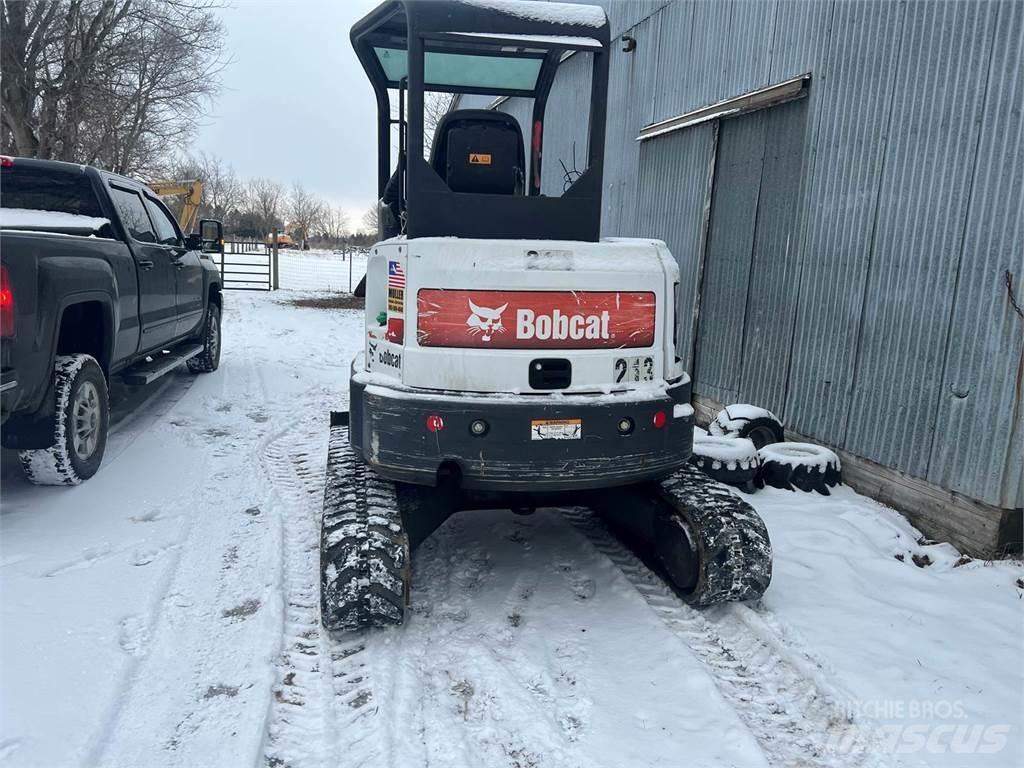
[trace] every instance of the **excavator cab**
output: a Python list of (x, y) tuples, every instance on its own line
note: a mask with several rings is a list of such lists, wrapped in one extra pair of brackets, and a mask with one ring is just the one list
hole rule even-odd
[[(607, 103), (609, 28), (603, 9), (593, 6), (540, 2), (479, 2), (451, 0), (396, 2), (383, 4), (352, 27), (351, 41), (374, 89), (377, 104), (378, 194), (392, 212), (393, 225), (385, 236), (565, 239), (594, 242), (599, 240), (605, 118)], [(589, 135), (579, 155), (587, 164), (562, 194), (543, 194), (541, 181), (548, 99), (558, 69), (574, 55), (587, 58), (590, 72)], [(426, 93), (453, 94), (485, 108), (513, 96), (530, 100), (527, 136), (516, 117), (493, 109), (459, 109), (445, 114), (431, 131), (424, 122)], [(393, 131), (397, 132), (398, 159), (391, 159)]]

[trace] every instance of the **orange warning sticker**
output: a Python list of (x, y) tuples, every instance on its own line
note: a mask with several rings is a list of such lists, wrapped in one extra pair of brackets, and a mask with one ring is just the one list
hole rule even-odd
[(492, 155), (485, 153), (469, 153), (469, 160), (470, 164), (485, 165), (491, 165), (492, 161)]

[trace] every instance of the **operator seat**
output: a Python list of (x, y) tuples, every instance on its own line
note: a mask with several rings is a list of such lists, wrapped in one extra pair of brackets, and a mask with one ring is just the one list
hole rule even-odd
[(446, 113), (439, 122), (435, 131), (430, 160), (431, 166), (453, 192), (509, 195), (523, 193), (525, 175), (525, 162), (522, 132), (518, 121), (512, 116), (502, 112), (489, 110), (463, 109)]

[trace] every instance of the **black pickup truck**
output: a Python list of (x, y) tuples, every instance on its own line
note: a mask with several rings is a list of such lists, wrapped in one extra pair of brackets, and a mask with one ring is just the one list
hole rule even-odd
[(3, 447), (17, 449), (27, 478), (38, 484), (76, 484), (96, 473), (103, 458), (109, 421), (107, 381), (116, 374), (129, 384), (146, 384), (185, 362), (191, 372), (210, 372), (218, 368), (221, 348), (222, 276), (209, 254), (220, 250), (223, 242), (220, 222), (201, 220), (200, 233), (185, 235), (156, 194), (137, 181), (83, 165), (0, 156), (0, 413)]

